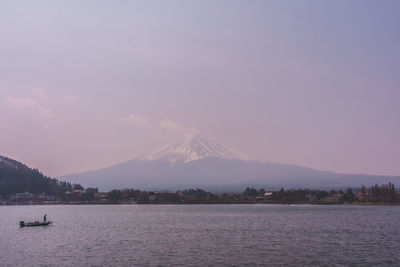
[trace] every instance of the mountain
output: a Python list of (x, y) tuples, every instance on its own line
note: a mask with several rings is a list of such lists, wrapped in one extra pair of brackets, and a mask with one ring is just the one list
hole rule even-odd
[(390, 176), (382, 176), (359, 174), (341, 174), (325, 171), (319, 171), (309, 168), (284, 164), (255, 161), (233, 150), (218, 144), (213, 144), (203, 137), (195, 136), (190, 138), (186, 138), (180, 142), (170, 145), (154, 153), (144, 155), (129, 161), (97, 170), (68, 175), (61, 178), (82, 184), (83, 186), (98, 187), (103, 190), (110, 190), (116, 188), (163, 189), (170, 189), (174, 190), (195, 187), (217, 191), (234, 191), (241, 190), (247, 186), (254, 186), (274, 189), (282, 187), (289, 188), (322, 188), (345, 187), (359, 187), (363, 184), (368, 185), (386, 183), (390, 181), (396, 184), (400, 184), (400, 177)]
[(35, 194), (44, 192), (44, 193), (57, 195), (62, 194), (65, 190), (67, 183), (63, 182), (59, 182), (55, 179), (53, 179), (42, 174), (39, 170), (30, 168), (24, 164), (15, 160), (5, 157), (0, 155), (0, 195), (5, 195), (24, 192), (35, 193)]
[(182, 141), (174, 144), (169, 145), (156, 152), (149, 155), (144, 156), (137, 159), (143, 161), (143, 160), (154, 161), (166, 160), (173, 165), (176, 163), (185, 163), (206, 158), (233, 159), (243, 160), (247, 160), (248, 158), (241, 154), (223, 146), (219, 144), (214, 144), (209, 142), (206, 138), (199, 136), (191, 137), (193, 136), (186, 136)]

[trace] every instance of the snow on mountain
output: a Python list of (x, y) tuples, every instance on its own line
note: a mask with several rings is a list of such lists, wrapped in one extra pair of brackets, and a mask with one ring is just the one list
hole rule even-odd
[(198, 136), (189, 136), (185, 137), (182, 141), (167, 146), (158, 151), (145, 156), (139, 158), (139, 160), (168, 160), (172, 166), (174, 164), (177, 162), (181, 162), (185, 163), (205, 158), (233, 159), (236, 159), (244, 161), (248, 160), (248, 158), (242, 154), (234, 151), (233, 150), (219, 144), (215, 144), (210, 142), (205, 138), (201, 136), (197, 135)]
[(376, 183), (382, 184), (390, 181), (400, 185), (400, 177), (396, 177), (365, 175), (342, 174), (320, 171), (305, 167), (250, 160), (245, 156), (221, 145), (209, 142), (206, 138), (199, 136), (186, 137), (183, 141), (168, 146), (154, 153), (104, 168), (86, 172), (67, 175), (63, 177), (64, 180), (76, 182), (88, 187), (98, 187), (103, 190), (111, 190), (117, 188), (136, 188), (149, 190), (158, 189), (170, 189), (174, 190), (192, 188), (212, 189), (213, 188), (242, 190), (247, 186), (271, 188), (318, 188), (341, 187), (358, 187), (362, 184), (369, 186)]

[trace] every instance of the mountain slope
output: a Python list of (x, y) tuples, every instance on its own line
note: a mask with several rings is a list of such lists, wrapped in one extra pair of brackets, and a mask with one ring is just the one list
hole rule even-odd
[(241, 189), (245, 186), (257, 186), (271, 188), (289, 187), (294, 188), (303, 187), (314, 188), (347, 187), (347, 186), (358, 187), (363, 184), (368, 185), (386, 183), (390, 181), (399, 184), (400, 177), (377, 176), (360, 174), (356, 175), (319, 171), (309, 168), (284, 164), (250, 161), (244, 156), (220, 145), (213, 144), (202, 137), (198, 136), (166, 147), (157, 152), (137, 158), (133, 160), (98, 170), (65, 176), (62, 178), (81, 183), (85, 186), (97, 186), (104, 190), (109, 190), (115, 188), (125, 188), (130, 187), (144, 189), (182, 189), (190, 187), (200, 187), (206, 189)]

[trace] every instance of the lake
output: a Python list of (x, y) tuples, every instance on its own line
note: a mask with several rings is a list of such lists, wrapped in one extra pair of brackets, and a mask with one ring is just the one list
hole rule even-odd
[[(290, 205), (61, 205), (59, 206), (0, 206), (0, 266), (180, 266), (202, 266), (207, 265), (232, 266), (295, 265), (299, 266), (312, 265), (338, 266), (349, 265), (353, 266), (400, 265), (400, 206), (343, 206)], [(45, 213), (54, 224), (47, 227), (19, 227), (19, 220), (41, 220)]]

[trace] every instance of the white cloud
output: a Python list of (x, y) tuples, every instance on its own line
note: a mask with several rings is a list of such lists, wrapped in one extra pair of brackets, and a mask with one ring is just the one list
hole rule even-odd
[(78, 98), (76, 96), (72, 95), (68, 95), (66, 96), (65, 96), (63, 100), (65, 102), (63, 103), (70, 104), (78, 102)]
[(34, 96), (38, 97), (39, 99), (46, 100), (46, 94), (44, 89), (40, 87), (36, 87), (32, 89), (31, 92)]
[(150, 121), (146, 118), (135, 114), (131, 114), (125, 117), (119, 117), (118, 116), (117, 121), (130, 125), (137, 127), (147, 128), (151, 128), (152, 127)]
[(49, 109), (41, 105), (36, 101), (30, 98), (18, 98), (11, 97), (7, 98), (7, 103), (13, 108), (20, 111), (28, 112), (36, 116), (43, 118), (50, 118), (54, 116), (53, 112)]
[(195, 135), (199, 134), (199, 132), (196, 128), (183, 125), (174, 121), (168, 120), (163, 120), (160, 122), (160, 126), (164, 129), (174, 134), (181, 135)]

